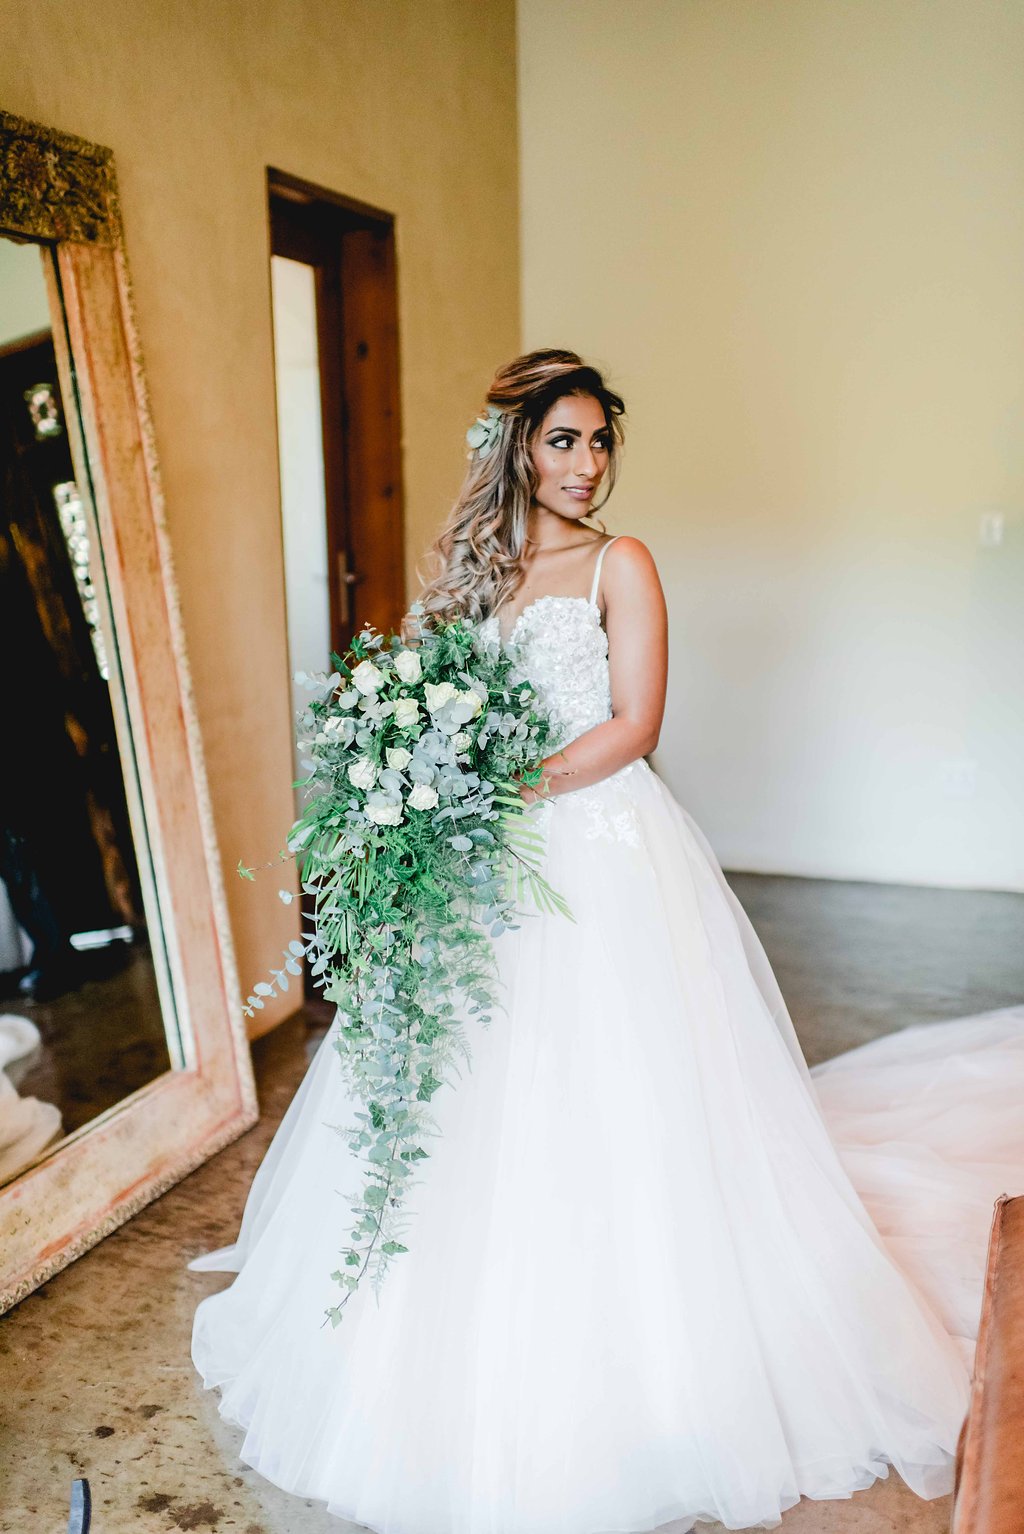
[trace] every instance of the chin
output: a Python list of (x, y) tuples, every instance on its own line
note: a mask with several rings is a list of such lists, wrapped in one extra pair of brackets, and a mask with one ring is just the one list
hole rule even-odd
[(571, 502), (567, 506), (559, 500), (558, 504), (553, 504), (538, 500), (538, 505), (542, 506), (545, 510), (570, 522), (578, 522), (585, 519), (591, 515), (594, 509), (593, 501), (597, 497), (592, 497), (587, 503), (579, 503)]

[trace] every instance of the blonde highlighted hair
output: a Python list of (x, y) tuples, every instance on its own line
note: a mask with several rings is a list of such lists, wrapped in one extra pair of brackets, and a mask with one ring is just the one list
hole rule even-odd
[(527, 352), (498, 370), (484, 402), (500, 411), (496, 443), (484, 455), (474, 452), (456, 501), (431, 552), (436, 571), (419, 596), (426, 614), (441, 622), (463, 617), (477, 621), (496, 611), (515, 590), (521, 578), (529, 513), (538, 480), (532, 457), (532, 442), (550, 408), (565, 395), (591, 396), (602, 405), (608, 430), (609, 448), (607, 501), (616, 480), (623, 435), (621, 421), (626, 411), (622, 398), (607, 387), (601, 374), (572, 351), (551, 349)]

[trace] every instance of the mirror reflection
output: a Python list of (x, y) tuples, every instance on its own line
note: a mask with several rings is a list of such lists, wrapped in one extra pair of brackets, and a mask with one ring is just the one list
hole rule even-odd
[(169, 984), (146, 911), (154, 908), (126, 716), (102, 575), (103, 564), (90, 504), (76, 480), (67, 400), (61, 394), (44, 263), (52, 258), (45, 248), (0, 237), (0, 645), (7, 661), (0, 669), (0, 715), (8, 725), (0, 755), (0, 1183), (179, 1061), (176, 1030), (165, 1031), (164, 1018), (174, 1016)]

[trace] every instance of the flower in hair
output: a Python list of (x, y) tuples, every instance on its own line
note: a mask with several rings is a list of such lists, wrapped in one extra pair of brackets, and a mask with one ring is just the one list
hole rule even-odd
[(482, 458), (488, 455), (498, 443), (501, 429), (502, 411), (493, 405), (487, 405), (486, 415), (479, 417), (469, 428), (466, 433), (466, 440), (472, 451), (466, 456)]

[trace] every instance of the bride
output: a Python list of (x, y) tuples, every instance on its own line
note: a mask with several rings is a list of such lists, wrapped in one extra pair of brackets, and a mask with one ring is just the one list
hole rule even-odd
[(947, 1492), (968, 1389), (991, 1207), (1000, 1193), (1024, 1191), (1024, 1010), (904, 1030), (809, 1071), (763, 949), (700, 831), (644, 759), (657, 743), (668, 673), (666, 609), (652, 555), (634, 536), (607, 537), (589, 522), (599, 487), (614, 484), (624, 403), (574, 352), (533, 351), (497, 373), (460, 497), (438, 541), (439, 573), (421, 596), (427, 613), (479, 620), (482, 644), (504, 645), (538, 688), (558, 733), (539, 788), (521, 790), (546, 828), (546, 875), (575, 917), (532, 914), (495, 942), (506, 1012), (472, 1036), (472, 1070), (433, 1097), (439, 1133), (408, 1203), (408, 1252), (392, 1265), (378, 1293), (359, 1291), (336, 1331), (321, 1325), (361, 1168), (337, 1132), (355, 1109), (328, 1034), (255, 1177), (236, 1244), (191, 1265), (238, 1272), (233, 1284), (198, 1305), (191, 1351), (206, 1386), (221, 1389), (221, 1414), (246, 1429), (240, 1457), (275, 1483), (384, 1534), (611, 1534), (719, 1520), (731, 1529), (773, 1525), (801, 1497), (843, 1499), (893, 1468), (923, 1498)]

